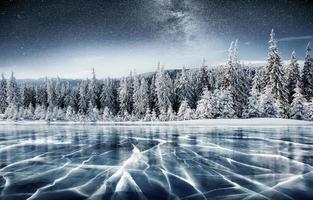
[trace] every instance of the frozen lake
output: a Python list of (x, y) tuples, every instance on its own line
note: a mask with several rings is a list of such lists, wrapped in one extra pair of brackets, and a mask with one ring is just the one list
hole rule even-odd
[(295, 127), (263, 127), (243, 128), (175, 126), (127, 126), (33, 125), (0, 125), (0, 199), (8, 200), (39, 199), (47, 200), (54, 199), (155, 199), (266, 199), (313, 199), (313, 128), (309, 126)]

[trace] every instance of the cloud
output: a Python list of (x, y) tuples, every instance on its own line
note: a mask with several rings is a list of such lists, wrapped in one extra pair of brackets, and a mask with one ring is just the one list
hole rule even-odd
[(308, 35), (304, 36), (300, 36), (288, 37), (280, 38), (276, 41), (285, 41), (300, 40), (308, 40), (313, 39), (313, 35)]

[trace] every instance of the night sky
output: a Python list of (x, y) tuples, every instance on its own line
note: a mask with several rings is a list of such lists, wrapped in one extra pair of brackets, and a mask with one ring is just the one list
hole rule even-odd
[(0, 6), (0, 72), (7, 74), (13, 71), (17, 74), (18, 78), (35, 78), (48, 76), (73, 77), (86, 77), (94, 66), (100, 77), (112, 76), (116, 77), (128, 74), (131, 69), (136, 69), (138, 73), (154, 71), (159, 60), (166, 68), (197, 67), (201, 65), (203, 56), (207, 61), (207, 65), (215, 65), (226, 61), (228, 45), (232, 40), (239, 39), (241, 60), (264, 60), (267, 56), (267, 43), (271, 29), (275, 28), (281, 54), (284, 59), (289, 59), (292, 50), (296, 50), (299, 60), (303, 59), (305, 46), (310, 40), (313, 44), (313, 3), (309, 1), (291, 0), (184, 0), (107, 0), (99, 1), (65, 0), (41, 0), (15, 1), (1, 1)]

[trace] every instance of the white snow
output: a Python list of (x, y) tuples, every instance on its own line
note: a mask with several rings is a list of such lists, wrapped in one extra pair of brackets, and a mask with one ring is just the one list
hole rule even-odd
[(52, 124), (50, 125), (58, 124), (63, 125), (70, 124), (77, 125), (84, 124), (89, 125), (87, 124), (100, 125), (175, 125), (208, 126), (313, 126), (313, 121), (295, 120), (291, 119), (271, 118), (253, 118), (251, 119), (206, 119), (196, 120), (174, 121), (123, 121), (119, 122), (111, 121), (84, 122), (68, 121), (54, 121), (48, 122), (43, 120), (35, 121), (20, 121), (0, 120), (0, 125), (13, 124), (13, 125), (18, 124)]

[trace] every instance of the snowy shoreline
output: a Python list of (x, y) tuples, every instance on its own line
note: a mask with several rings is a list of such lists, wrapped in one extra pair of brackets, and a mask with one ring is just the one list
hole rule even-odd
[(0, 125), (34, 125), (32, 124), (41, 125), (153, 125), (157, 126), (162, 125), (166, 125), (201, 126), (313, 126), (313, 122), (309, 121), (298, 120), (275, 118), (253, 118), (251, 119), (208, 119), (196, 120), (174, 121), (107, 121), (87, 122), (65, 121), (52, 121), (48, 122), (43, 120), (35, 121), (19, 121), (1, 120)]

